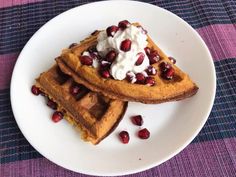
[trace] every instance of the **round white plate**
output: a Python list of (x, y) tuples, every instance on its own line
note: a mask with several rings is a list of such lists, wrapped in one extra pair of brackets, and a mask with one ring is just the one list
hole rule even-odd
[[(216, 82), (215, 71), (213, 61), (209, 52), (203, 41), (195, 31), (185, 22), (175, 15), (161, 8), (145, 3), (129, 1), (105, 1), (80, 6), (65, 12), (52, 19), (37, 31), (25, 46), (20, 55), (15, 66), (12, 78), (11, 87), (11, 99), (14, 115), (19, 127), (26, 138), (37, 151), (53, 162), (65, 168), (81, 173), (95, 175), (121, 175), (133, 173), (145, 170), (158, 165), (169, 159), (178, 153), (191, 142), (203, 126), (207, 119), (211, 110), (215, 96)], [(182, 101), (157, 105), (148, 105), (137, 103), (130, 103), (123, 120), (115, 131), (106, 139), (96, 146), (90, 144), (82, 141), (78, 132), (69, 124), (64, 120), (56, 124), (51, 121), (50, 117), (52, 112), (46, 105), (43, 97), (33, 95), (30, 90), (35, 78), (42, 72), (51, 67), (54, 62), (54, 58), (60, 54), (61, 50), (73, 42), (77, 42), (83, 39), (96, 29), (103, 29), (112, 24), (116, 24), (122, 19), (127, 19), (132, 22), (140, 22), (154, 40), (168, 55), (173, 56), (177, 59), (177, 65), (190, 75), (200, 88), (197, 94), (191, 98)], [(140, 128), (133, 125), (130, 121), (130, 115), (141, 114), (144, 118), (144, 127), (148, 128), (151, 133), (151, 137), (145, 141), (140, 139), (135, 135)], [(122, 144), (117, 137), (118, 132), (122, 130), (127, 130), (130, 134), (130, 143), (126, 145)]]

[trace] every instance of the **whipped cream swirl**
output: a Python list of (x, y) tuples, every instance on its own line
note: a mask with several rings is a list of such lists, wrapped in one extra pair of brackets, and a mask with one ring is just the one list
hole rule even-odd
[[(115, 49), (117, 53), (117, 56), (115, 60), (112, 64), (110, 70), (110, 72), (114, 79), (118, 80), (122, 80), (126, 78), (126, 76), (127, 72), (131, 72), (136, 73), (142, 72), (150, 65), (149, 60), (144, 50), (148, 43), (147, 40), (147, 35), (143, 32), (142, 28), (137, 27), (133, 25), (129, 25), (125, 30), (120, 30), (120, 29), (115, 33), (113, 37), (107, 35), (106, 31), (104, 31), (100, 32), (97, 39), (98, 43), (96, 47), (100, 55), (104, 57), (110, 50)], [(120, 48), (121, 42), (125, 40), (126, 39), (128, 39), (132, 41), (131, 49), (127, 52), (122, 51)], [(145, 56), (143, 61), (139, 66), (135, 65), (136, 61), (137, 61), (138, 55), (136, 54), (140, 53), (141, 51)]]

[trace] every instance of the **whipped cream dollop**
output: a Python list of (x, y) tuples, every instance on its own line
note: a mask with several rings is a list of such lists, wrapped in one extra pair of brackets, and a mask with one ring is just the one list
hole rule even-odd
[[(120, 29), (115, 33), (113, 37), (111, 36), (107, 36), (107, 35), (106, 31), (104, 31), (100, 32), (97, 39), (98, 43), (96, 47), (100, 55), (104, 57), (110, 50), (114, 50), (117, 52), (117, 56), (115, 60), (112, 64), (110, 70), (110, 72), (114, 79), (118, 80), (122, 80), (126, 78), (127, 71), (128, 72), (138, 73), (142, 72), (150, 65), (149, 60), (144, 50), (148, 43), (147, 40), (147, 35), (143, 32), (142, 28), (137, 27), (133, 25), (129, 25), (126, 29), (122, 30)], [(120, 48), (122, 41), (126, 40), (127, 39), (128, 39), (132, 41), (131, 48), (130, 50), (126, 52), (121, 50)], [(139, 66), (135, 65), (136, 62), (138, 58), (138, 53), (139, 53), (142, 52), (145, 56), (143, 61)]]

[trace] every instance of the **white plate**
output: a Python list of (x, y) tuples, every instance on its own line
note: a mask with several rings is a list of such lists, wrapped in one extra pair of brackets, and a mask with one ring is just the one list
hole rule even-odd
[[(18, 59), (14, 69), (11, 85), (11, 99), (13, 111), (17, 122), (22, 132), (31, 145), (44, 156), (53, 162), (65, 168), (86, 174), (97, 175), (120, 175), (133, 173), (145, 170), (158, 165), (169, 159), (178, 153), (191, 142), (203, 126), (206, 121), (212, 107), (215, 95), (216, 83), (214, 64), (210, 54), (206, 46), (203, 41), (195, 31), (185, 22), (175, 15), (163, 9), (152, 5), (139, 2), (127, 1), (108, 1), (88, 4), (74, 8), (59, 15), (47, 23), (36, 32), (23, 49)], [(46, 105), (42, 97), (33, 96), (30, 91), (31, 86), (40, 73), (48, 69), (54, 62), (54, 58), (60, 54), (62, 48), (66, 47), (73, 42), (80, 41), (96, 29), (103, 29), (112, 24), (116, 24), (122, 19), (127, 19), (132, 22), (139, 22), (148, 30), (149, 34), (162, 49), (169, 55), (177, 58), (177, 65), (190, 75), (200, 88), (197, 95), (189, 99), (173, 103), (168, 103), (157, 105), (146, 105), (138, 103), (130, 103), (126, 114), (123, 120), (115, 131), (107, 138), (98, 145), (94, 146), (81, 140), (79, 134), (64, 120), (57, 124), (53, 123), (50, 119), (52, 112)], [(133, 125), (130, 121), (129, 117), (135, 114), (140, 114), (144, 116), (144, 126), (150, 130), (152, 136), (147, 140), (141, 140), (135, 135), (139, 128)], [(126, 130), (130, 132), (131, 139), (129, 144), (124, 145), (117, 139), (117, 133), (121, 130)]]

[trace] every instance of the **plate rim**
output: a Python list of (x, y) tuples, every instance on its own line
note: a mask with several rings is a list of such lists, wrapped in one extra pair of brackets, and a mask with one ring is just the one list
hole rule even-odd
[[(13, 114), (17, 124), (20, 130), (26, 139), (34, 149), (44, 157), (54, 163), (64, 168), (75, 172), (90, 175), (116, 176), (132, 174), (140, 172), (158, 166), (163, 163), (175, 156), (188, 146), (192, 141), (199, 133), (205, 124), (211, 112), (214, 103), (216, 92), (216, 73), (213, 59), (209, 50), (205, 42), (204, 41), (194, 28), (181, 18), (175, 14), (167, 10), (156, 5), (153, 5), (149, 3), (142, 2), (136, 1), (116, 0), (114, 1), (101, 1), (84, 4), (74, 7), (63, 12), (57, 15), (51, 19), (39, 28), (31, 37), (27, 42), (21, 51), (18, 57), (13, 70), (11, 79), (10, 88), (10, 98), (12, 109)], [(129, 170), (119, 173), (111, 173), (107, 172), (106, 174), (102, 173), (98, 174), (97, 172), (96, 174), (91, 171), (83, 170), (85, 169), (76, 171), (73, 169), (68, 168), (48, 157), (38, 149), (38, 147), (31, 143), (29, 136), (25, 132), (21, 125), (20, 121), (17, 117), (18, 115), (16, 112), (16, 105), (14, 104), (13, 91), (15, 74), (20, 60), (27, 49), (27, 48), (35, 38), (42, 30), (46, 29), (48, 25), (54, 21), (67, 13), (70, 13), (75, 10), (81, 8), (88, 8), (89, 6), (93, 6), (98, 4), (111, 3), (115, 2), (130, 3), (136, 3), (151, 7), (152, 8), (154, 7), (167, 13), (178, 18), (179, 21), (188, 27), (191, 31), (200, 41), (204, 48), (207, 54), (207, 58), (209, 58), (211, 67), (213, 74), (213, 81), (214, 79), (213, 88), (213, 92), (210, 103), (208, 106), (208, 110), (205, 114), (205, 118), (200, 121), (198, 127), (189, 139), (186, 139), (184, 143), (178, 148), (173, 152), (172, 152), (167, 156), (158, 162), (155, 162), (147, 164), (142, 168), (139, 168), (135, 170)]]

